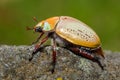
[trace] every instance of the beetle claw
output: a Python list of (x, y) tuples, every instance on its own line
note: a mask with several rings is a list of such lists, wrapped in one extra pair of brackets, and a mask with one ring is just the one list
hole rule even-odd
[(29, 61), (33, 61), (32, 60), (34, 56), (39, 50), (39, 49), (35, 50), (34, 50), (31, 57), (30, 59), (29, 57)]
[(54, 73), (54, 69), (52, 69), (51, 71), (52, 75)]
[(29, 57), (29, 61), (32, 61), (33, 57), (33, 55), (30, 59)]
[(94, 57), (93, 61), (97, 63), (101, 68), (103, 70), (104, 70), (104, 66), (101, 64), (100, 59), (99, 57)]
[[(51, 66), (52, 64), (51, 73), (53, 74), (55, 70), (56, 60), (56, 59), (52, 61)], [(54, 54), (54, 53), (53, 52), (53, 54)], [(55, 56), (54, 55), (54, 57), (55, 57)]]

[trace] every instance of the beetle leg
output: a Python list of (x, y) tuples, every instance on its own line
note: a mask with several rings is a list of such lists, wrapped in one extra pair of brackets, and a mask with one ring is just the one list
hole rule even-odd
[(33, 44), (37, 43), (42, 36), (43, 36), (44, 32), (42, 32), (39, 37), (38, 37), (36, 41), (32, 42), (32, 44)]
[(75, 54), (83, 57), (93, 61), (94, 62), (95, 62), (100, 66), (103, 71), (104, 69), (104, 68), (100, 61), (100, 58), (92, 55), (92, 54), (89, 53), (81, 50), (82, 49), (76, 48), (66, 48), (68, 49), (74, 53)]
[(41, 49), (41, 45), (48, 40), (48, 36), (46, 36), (46, 37), (42, 39), (40, 43), (36, 44), (35, 48), (32, 54), (32, 57), (28, 60), (31, 61), (36, 53)]
[(104, 55), (104, 54), (101, 47), (100, 47), (95, 50), (93, 50), (93, 53), (96, 53), (104, 58), (105, 58)]
[(52, 54), (52, 60), (53, 58), (52, 64), (52, 68), (51, 72), (54, 73), (54, 71), (56, 63), (56, 44), (55, 39), (52, 39), (52, 44), (53, 42), (52, 47), (53, 51)]

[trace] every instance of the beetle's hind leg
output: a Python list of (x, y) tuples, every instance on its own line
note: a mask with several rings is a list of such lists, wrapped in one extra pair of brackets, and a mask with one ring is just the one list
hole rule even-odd
[(97, 63), (101, 68), (103, 70), (104, 70), (104, 66), (101, 64), (100, 59), (99, 57), (94, 57), (92, 61)]
[(82, 50), (78, 48), (66, 48), (71, 51), (75, 54), (83, 57), (97, 63), (101, 68), (103, 71), (104, 69), (104, 68), (100, 61), (100, 58), (96, 56), (95, 56), (92, 54), (84, 50)]

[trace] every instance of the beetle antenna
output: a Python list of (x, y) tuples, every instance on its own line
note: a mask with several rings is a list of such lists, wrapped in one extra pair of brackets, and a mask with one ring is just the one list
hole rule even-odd
[(26, 30), (33, 30), (35, 28), (31, 28), (28, 26), (27, 25)]
[(33, 17), (33, 20), (38, 23), (38, 21), (36, 17)]

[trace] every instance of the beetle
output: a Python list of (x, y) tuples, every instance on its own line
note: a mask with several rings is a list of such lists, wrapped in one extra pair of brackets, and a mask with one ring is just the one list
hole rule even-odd
[[(79, 20), (68, 16), (57, 16), (55, 17), (49, 18), (40, 22), (34, 27), (32, 28), (27, 28), (30, 30), (34, 30), (36, 32), (40, 33), (40, 35), (34, 43), (38, 42), (35, 46), (34, 50), (32, 54), (32, 57), (28, 60), (30, 61), (32, 60), (34, 55), (42, 48), (41, 45), (49, 39), (47, 38), (51, 38), (53, 43), (52, 48), (53, 62), (52, 60), (53, 69), (50, 71), (53, 73), (55, 68), (56, 60), (56, 56), (57, 52), (56, 51), (56, 47), (59, 46), (69, 50), (75, 54), (83, 57), (97, 63), (101, 68), (103, 70), (104, 68), (100, 61), (101, 57), (105, 58), (104, 55), (103, 51), (101, 47), (101, 43), (100, 39), (96, 33), (87, 25)], [(45, 36), (45, 37), (41, 39), (41, 38), (44, 34)]]

